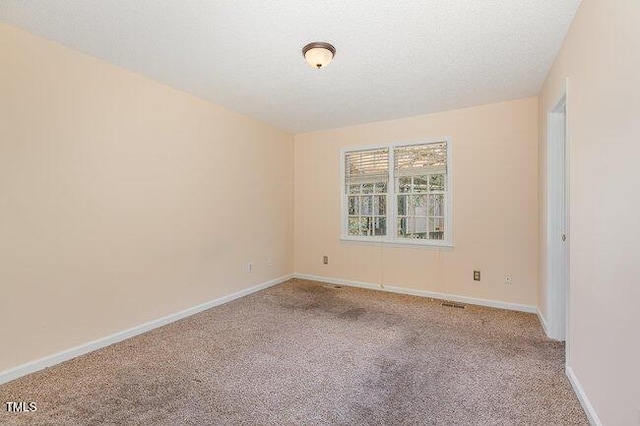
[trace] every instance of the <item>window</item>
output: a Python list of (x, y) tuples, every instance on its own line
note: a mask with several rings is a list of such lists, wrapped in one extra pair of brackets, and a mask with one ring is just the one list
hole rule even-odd
[(452, 245), (451, 218), (451, 141), (447, 139), (435, 142), (403, 144), (392, 144), (388, 146), (361, 149), (347, 149), (342, 151), (343, 178), (342, 183), (342, 238), (346, 240), (371, 241), (406, 244), (448, 246)]

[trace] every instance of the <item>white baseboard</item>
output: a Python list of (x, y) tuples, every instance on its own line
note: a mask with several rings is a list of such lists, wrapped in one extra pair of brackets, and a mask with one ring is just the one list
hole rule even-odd
[(549, 333), (547, 324), (545, 319), (539, 309), (537, 309), (537, 315), (540, 323), (546, 336), (550, 338), (550, 334)]
[(63, 362), (132, 337), (196, 314), (211, 308), (267, 288), (293, 278), (293, 273), (257, 285), (187, 309), (116, 333), (48, 356), (36, 360), (4, 371), (0, 372), (0, 385), (26, 375)]
[(457, 295), (420, 290), (391, 286), (375, 284), (363, 282), (346, 280), (337, 278), (326, 277), (307, 274), (295, 273), (293, 277), (297, 278), (323, 282), (334, 284), (371, 289), (430, 298), (439, 299), (457, 302), (509, 310), (531, 313), (536, 313), (538, 308), (534, 306), (476, 298)]
[(566, 364), (565, 371), (567, 376), (577, 396), (582, 407), (586, 414), (589, 421), (592, 426), (602, 426), (602, 424), (589, 400), (586, 395), (583, 388), (575, 374), (570, 366)]

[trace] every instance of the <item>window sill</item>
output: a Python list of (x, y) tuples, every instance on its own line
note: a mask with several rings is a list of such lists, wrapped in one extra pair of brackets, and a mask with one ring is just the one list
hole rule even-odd
[(409, 248), (432, 249), (440, 249), (448, 251), (454, 248), (453, 244), (445, 241), (433, 241), (435, 240), (428, 241), (413, 239), (405, 241), (399, 240), (392, 240), (380, 238), (365, 238), (341, 237), (339, 242), (348, 244), (382, 246), (386, 247)]

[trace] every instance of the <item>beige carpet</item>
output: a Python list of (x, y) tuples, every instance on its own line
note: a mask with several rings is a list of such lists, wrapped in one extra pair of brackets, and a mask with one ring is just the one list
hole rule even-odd
[[(340, 288), (302, 280), (293, 280), (4, 385), (0, 387), (0, 425), (100, 425), (111, 424), (178, 425), (386, 424), (467, 425), (585, 425), (589, 424), (564, 374), (563, 345), (546, 339), (535, 315), (476, 307), (464, 309), (442, 307), (438, 301), (360, 289)], [(35, 401), (39, 410), (29, 413), (7, 413), (4, 401)]]

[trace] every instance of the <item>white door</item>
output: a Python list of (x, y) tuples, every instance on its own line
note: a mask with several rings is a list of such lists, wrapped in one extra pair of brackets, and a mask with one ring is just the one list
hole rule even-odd
[(566, 97), (563, 97), (556, 106), (549, 114), (548, 123), (547, 192), (547, 258), (548, 272), (547, 276), (548, 308), (548, 331), (549, 337), (559, 340), (566, 340), (567, 326), (569, 279), (569, 271), (568, 264), (569, 260), (568, 219), (568, 170), (566, 119)]

